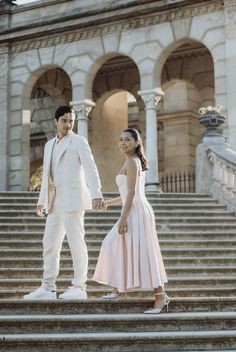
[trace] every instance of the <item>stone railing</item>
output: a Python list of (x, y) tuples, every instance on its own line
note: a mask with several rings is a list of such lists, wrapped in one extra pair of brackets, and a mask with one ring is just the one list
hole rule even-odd
[(225, 118), (215, 111), (207, 111), (199, 118), (199, 122), (204, 125), (207, 129), (203, 137), (202, 143), (198, 145), (196, 152), (196, 193), (210, 193), (225, 204), (236, 213), (236, 152), (225, 142), (225, 138), (218, 129), (220, 124), (224, 123)]
[(213, 146), (209, 147), (206, 151), (210, 166), (212, 169), (211, 185), (210, 190), (213, 195), (227, 204), (231, 208), (233, 208), (236, 212), (236, 152), (234, 151), (227, 145)]

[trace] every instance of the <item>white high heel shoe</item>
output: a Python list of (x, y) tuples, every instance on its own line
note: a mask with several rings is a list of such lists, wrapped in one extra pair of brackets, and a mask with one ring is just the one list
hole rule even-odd
[(103, 296), (102, 297), (103, 299), (112, 300), (116, 299), (120, 296), (119, 292), (112, 292)]
[(162, 293), (157, 293), (155, 294), (156, 296), (161, 295), (165, 295), (163, 304), (162, 305), (160, 308), (152, 308), (148, 310), (144, 311), (144, 314), (159, 314), (166, 305), (167, 311), (168, 313), (168, 308), (170, 301), (170, 300), (166, 293), (164, 292)]

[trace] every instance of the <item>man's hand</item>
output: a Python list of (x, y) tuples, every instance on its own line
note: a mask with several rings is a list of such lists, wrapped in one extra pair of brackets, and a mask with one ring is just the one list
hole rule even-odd
[(95, 210), (102, 210), (104, 207), (104, 200), (103, 198), (99, 198), (97, 199), (93, 199), (92, 202), (92, 209)]
[(45, 212), (45, 207), (42, 205), (37, 205), (37, 209), (36, 212), (37, 216), (44, 217), (45, 215), (44, 210)]

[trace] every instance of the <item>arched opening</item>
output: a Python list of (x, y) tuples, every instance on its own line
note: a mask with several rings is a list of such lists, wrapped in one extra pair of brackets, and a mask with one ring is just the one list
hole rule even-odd
[(47, 70), (39, 76), (32, 88), (30, 100), (31, 119), (30, 132), (30, 189), (33, 190), (38, 188), (41, 183), (42, 166), (43, 160), (43, 151), (46, 141), (55, 136), (54, 114), (57, 107), (60, 105), (68, 104), (72, 99), (72, 86), (69, 78), (65, 71), (60, 68), (53, 68), (48, 70)]
[(162, 173), (182, 173), (184, 172), (192, 174), (195, 172), (195, 151), (196, 147), (201, 141), (203, 129), (198, 123), (198, 109), (202, 106), (214, 105), (214, 63), (210, 52), (203, 44), (192, 40), (186, 40), (185, 42), (181, 41), (181, 45), (174, 50), (167, 58), (163, 66), (161, 77), (162, 88), (165, 94), (164, 98), (159, 108), (158, 116), (159, 130), (159, 171)]
[(128, 127), (134, 127), (145, 134), (145, 123), (143, 113), (143, 105), (141, 99), (137, 93), (140, 88), (140, 78), (138, 69), (135, 63), (128, 57), (120, 55), (112, 58), (106, 61), (99, 70), (96, 75), (93, 84), (93, 101), (97, 104), (91, 114), (89, 121), (89, 140), (95, 159), (97, 162), (103, 188), (104, 191), (114, 191), (117, 189), (115, 183), (115, 178), (124, 159), (118, 148), (118, 141), (121, 131)]

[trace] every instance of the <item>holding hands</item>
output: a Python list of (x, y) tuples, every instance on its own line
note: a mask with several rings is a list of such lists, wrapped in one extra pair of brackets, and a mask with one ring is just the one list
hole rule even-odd
[(37, 207), (36, 212), (37, 216), (44, 217), (46, 215), (45, 211), (45, 207), (42, 205), (37, 205)]
[(95, 210), (106, 210), (107, 207), (106, 202), (104, 199), (100, 198), (98, 199), (93, 199), (92, 202), (92, 209)]
[[(94, 199), (92, 202), (93, 211), (94, 210), (105, 210), (109, 207), (107, 206), (117, 205), (121, 204), (121, 199), (119, 196), (118, 198), (110, 199), (105, 200), (101, 198), (102, 199)], [(122, 214), (118, 222), (118, 231), (120, 235), (125, 235), (128, 229), (128, 227), (127, 218), (125, 214)]]

